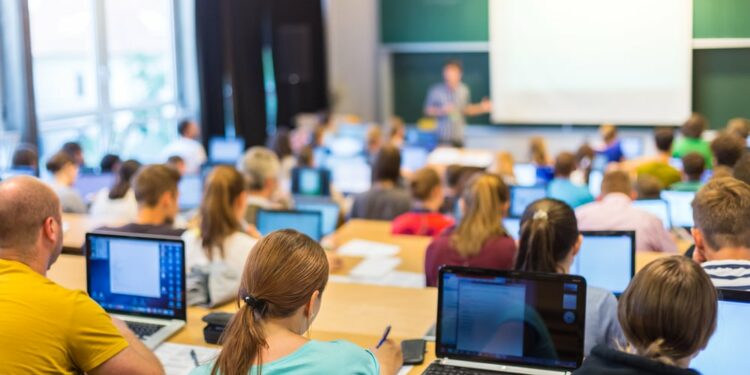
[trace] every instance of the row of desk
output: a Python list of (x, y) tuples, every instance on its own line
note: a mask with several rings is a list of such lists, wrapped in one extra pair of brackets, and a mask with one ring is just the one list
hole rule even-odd
[[(421, 338), (435, 322), (437, 307), (437, 290), (433, 288), (407, 288), (330, 282), (324, 293), (320, 314), (312, 326), (310, 334), (313, 339), (324, 340), (345, 339), (367, 348), (374, 346), (387, 325), (392, 325), (391, 337), (396, 340)], [(361, 239), (397, 245), (401, 249), (398, 255), (401, 261), (397, 271), (424, 273), (424, 255), (431, 237), (390, 235), (390, 222), (352, 220), (337, 231), (331, 239), (335, 247), (354, 239)], [(86, 290), (85, 258), (79, 255), (63, 254), (47, 274), (51, 279), (68, 288)], [(189, 307), (187, 327), (168, 341), (175, 343), (210, 346), (203, 341), (203, 323), (201, 318), (213, 310), (201, 307)], [(80, 252), (86, 231), (104, 224), (83, 216), (65, 215), (63, 219), (66, 224), (65, 248)], [(334, 273), (346, 276), (363, 258), (343, 257), (343, 267)], [(650, 261), (664, 255), (660, 253), (639, 252), (637, 256), (637, 269), (641, 268)], [(434, 344), (429, 343), (425, 364), (414, 368), (409, 374), (419, 374), (434, 358)], [(236, 311), (235, 304), (227, 304), (212, 311)]]

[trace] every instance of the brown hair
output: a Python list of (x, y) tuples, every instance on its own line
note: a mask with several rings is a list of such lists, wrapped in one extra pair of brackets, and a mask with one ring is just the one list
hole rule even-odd
[(299, 167), (305, 167), (312, 168), (315, 164), (321, 162), (314, 160), (314, 152), (313, 147), (309, 145), (304, 145), (300, 150), (297, 157), (297, 163)]
[(65, 167), (70, 164), (75, 164), (75, 160), (68, 153), (61, 151), (52, 156), (46, 163), (46, 169), (50, 172), (54, 174), (59, 172)]
[(37, 168), (39, 159), (37, 149), (34, 145), (28, 144), (20, 144), (15, 150), (12, 156), (12, 160), (11, 164), (13, 168), (22, 167), (28, 167)]
[(281, 230), (272, 233), (260, 240), (254, 247), (246, 262), (239, 289), (238, 302), (239, 309), (226, 328), (220, 340), (223, 347), (210, 374), (235, 375), (246, 375), (254, 363), (262, 366), (262, 351), (267, 345), (262, 321), (268, 318), (283, 318), (291, 316), (308, 302), (315, 291), (322, 294), (328, 280), (329, 267), (325, 253), (319, 244), (305, 235), (293, 230)]
[(133, 188), (136, 200), (139, 205), (150, 207), (156, 206), (163, 195), (169, 191), (176, 195), (178, 191), (178, 185), (181, 178), (179, 172), (172, 168), (165, 165), (157, 164), (142, 167), (136, 174), (133, 179)]
[(291, 143), (290, 135), (290, 131), (286, 128), (279, 128), (276, 132), (269, 143), (270, 148), (274, 151), (279, 158), (282, 159), (293, 154)]
[(528, 206), (522, 216), (518, 256), (515, 265), (515, 269), (520, 271), (558, 273), (562, 271), (559, 267), (559, 263), (567, 257), (577, 242), (579, 233), (576, 216), (572, 208), (564, 202), (553, 199), (541, 199)]
[(750, 248), (750, 186), (732, 177), (726, 177), (710, 180), (696, 195), (692, 203), (694, 220), (696, 228), (700, 229), (708, 245), (712, 248), (717, 250), (726, 247), (741, 247)]
[(638, 199), (660, 199), (661, 192), (663, 188), (661, 181), (653, 175), (649, 174), (641, 174), (637, 176), (636, 185), (636, 190), (638, 195)]
[(717, 292), (711, 280), (699, 264), (683, 256), (673, 256), (657, 259), (649, 264), (636, 274), (619, 300), (618, 309), (618, 318), (625, 336), (631, 346), (639, 355), (674, 366), (676, 360), (692, 356), (706, 346), (716, 327), (717, 319)]
[(238, 197), (243, 193), (245, 185), (243, 176), (235, 169), (229, 166), (216, 166), (208, 176), (205, 184), (203, 197), (200, 208), (200, 226), (203, 249), (208, 259), (213, 260), (212, 247), (218, 247), (220, 256), (223, 260), (225, 256), (223, 244), (224, 240), (234, 233), (241, 230), (241, 224), (235, 214), (233, 206)]
[(563, 177), (564, 178), (568, 178), (576, 168), (576, 160), (575, 155), (569, 152), (561, 152), (557, 157), (555, 161), (554, 170), (555, 176)]
[(530, 138), (529, 148), (530, 156), (532, 162), (538, 165), (548, 165), (549, 159), (546, 141), (543, 137), (535, 136)]
[(425, 167), (413, 174), (409, 185), (412, 197), (419, 201), (424, 201), (430, 198), (435, 188), (441, 185), (441, 181), (440, 177), (436, 171), (429, 167)]
[(702, 134), (707, 128), (707, 119), (702, 115), (698, 113), (693, 113), (686, 121), (681, 128), (681, 132), (685, 137), (690, 138), (700, 138)]
[(742, 138), (730, 133), (725, 132), (716, 137), (711, 143), (710, 147), (716, 161), (716, 165), (725, 166), (732, 168), (745, 153), (746, 141)]
[(654, 138), (657, 150), (664, 152), (668, 152), (671, 151), (672, 146), (674, 139), (674, 130), (669, 127), (659, 127), (654, 129)]
[(733, 177), (750, 185), (750, 154), (746, 153), (735, 165), (733, 172)]
[(496, 175), (487, 173), (480, 173), (475, 175), (470, 179), (466, 188), (461, 195), (464, 203), (464, 214), (453, 234), (451, 239), (453, 245), (461, 256), (467, 258), (478, 254), (486, 241), (493, 237), (505, 235), (505, 231), (500, 224), (503, 216), (504, 205), (509, 201), (509, 191), (502, 178)]
[(632, 194), (632, 183), (630, 177), (626, 172), (619, 170), (613, 170), (615, 171), (610, 171), (605, 174), (602, 181), (601, 192), (603, 196), (612, 193), (620, 193), (628, 195)]
[(683, 171), (688, 178), (689, 181), (700, 181), (706, 167), (706, 162), (704, 157), (700, 154), (696, 152), (690, 152), (681, 158), (683, 166)]
[(401, 157), (400, 150), (396, 147), (392, 145), (385, 145), (380, 150), (377, 155), (372, 172), (372, 178), (373, 182), (382, 181), (390, 181), (394, 183), (398, 183), (400, 176)]
[(141, 163), (135, 160), (128, 160), (123, 162), (119, 169), (116, 181), (110, 190), (108, 197), (113, 200), (123, 198), (131, 188), (131, 180), (141, 167)]
[(727, 132), (731, 133), (743, 139), (747, 139), (750, 134), (750, 121), (746, 118), (733, 118), (728, 121), (726, 128)]

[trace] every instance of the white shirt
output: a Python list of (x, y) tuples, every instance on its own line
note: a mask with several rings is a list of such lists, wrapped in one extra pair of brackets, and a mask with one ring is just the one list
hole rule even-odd
[(133, 190), (129, 189), (125, 196), (119, 199), (109, 199), (110, 190), (106, 188), (100, 190), (95, 197), (90, 210), (90, 214), (95, 217), (104, 219), (107, 221), (128, 223), (137, 221), (138, 207)]
[(203, 145), (199, 142), (190, 138), (180, 137), (180, 138), (167, 145), (162, 152), (162, 158), (165, 162), (170, 156), (179, 156), (184, 160), (187, 174), (196, 174), (200, 172), (200, 168), (207, 160), (207, 155)]

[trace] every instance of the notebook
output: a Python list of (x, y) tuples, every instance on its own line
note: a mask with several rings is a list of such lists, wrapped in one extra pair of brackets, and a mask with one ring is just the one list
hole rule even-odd
[(588, 285), (606, 289), (618, 296), (626, 289), (635, 272), (635, 254), (636, 248), (634, 231), (584, 231), (581, 249), (575, 258), (570, 270), (571, 274), (579, 275), (584, 277)]

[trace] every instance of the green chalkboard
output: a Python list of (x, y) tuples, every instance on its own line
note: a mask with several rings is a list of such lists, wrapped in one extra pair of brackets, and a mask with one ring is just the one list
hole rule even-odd
[(746, 38), (750, 37), (750, 22), (748, 22), (748, 16), (750, 16), (750, 1), (746, 0), (694, 0), (694, 29), (693, 33), (695, 38)]
[[(489, 61), (487, 53), (461, 53), (455, 54), (433, 53), (401, 53), (393, 55), (394, 96), (394, 112), (408, 123), (414, 123), (423, 116), (423, 106), (429, 87), (434, 84), (442, 81), (442, 66), (448, 59), (459, 59), (462, 63), (464, 71), (464, 81), (471, 91), (471, 101), (476, 102), (489, 95)], [(485, 115), (467, 119), (470, 124), (490, 124), (489, 116)]]
[(382, 43), (425, 42), (487, 41), (489, 37), (488, 20), (488, 0), (380, 0), (381, 32)]
[(729, 49), (725, 50), (695, 50), (694, 55), (694, 76), (693, 105), (695, 110), (704, 114), (710, 120), (712, 128), (721, 128), (726, 124), (727, 120), (733, 117), (743, 117), (750, 118), (750, 49)]

